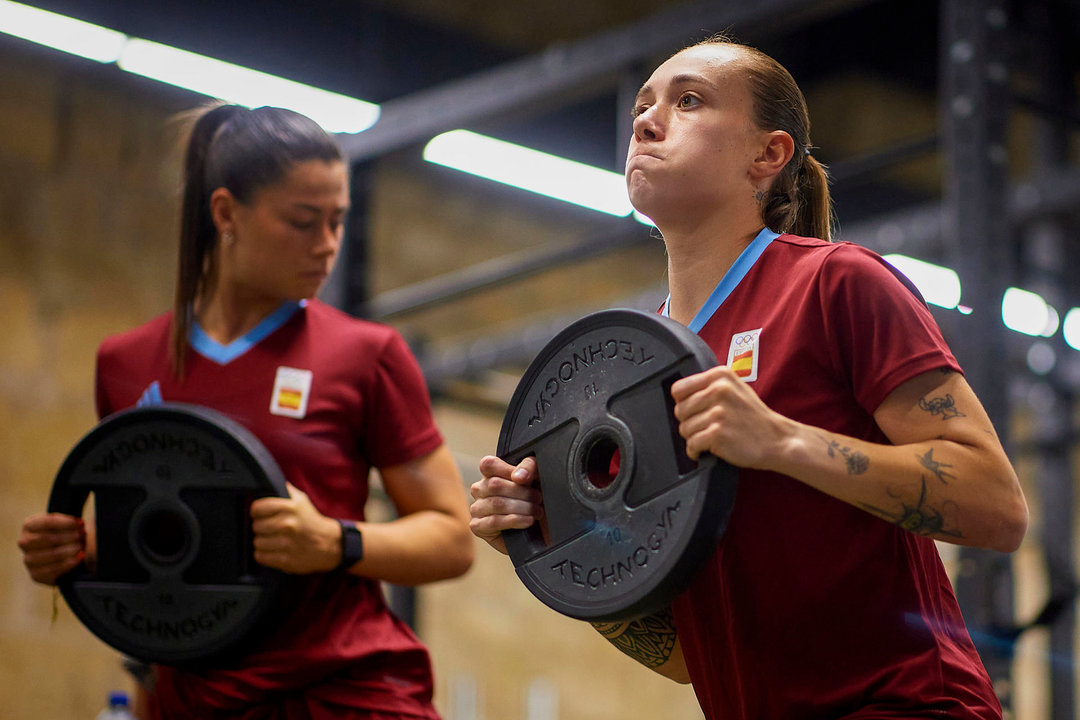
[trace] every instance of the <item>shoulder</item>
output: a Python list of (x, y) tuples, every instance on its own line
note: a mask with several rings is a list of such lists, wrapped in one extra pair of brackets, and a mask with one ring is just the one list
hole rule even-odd
[(849, 243), (838, 243), (783, 233), (771, 242), (764, 257), (766, 267), (785, 274), (794, 273), (798, 276), (818, 275), (828, 260), (838, 253), (842, 256), (847, 255)]
[(359, 352), (380, 354), (405, 346), (405, 342), (398, 330), (391, 326), (374, 321), (358, 318), (316, 299), (310, 299), (305, 306), (306, 322), (310, 330), (321, 335), (332, 335), (336, 346), (348, 352)]
[(160, 315), (145, 323), (129, 330), (106, 337), (99, 346), (98, 353), (99, 358), (113, 359), (122, 357), (131, 352), (145, 353), (146, 349), (151, 346), (168, 341), (172, 320), (172, 311)]
[(876, 253), (864, 247), (845, 241), (830, 242), (815, 238), (809, 238), (783, 233), (772, 242), (777, 254), (782, 254), (794, 260), (825, 264), (859, 264), (867, 262), (885, 262)]
[(387, 337), (396, 333), (393, 328), (378, 322), (355, 317), (318, 299), (310, 299), (306, 302), (305, 309), (307, 322), (320, 331), (330, 331), (343, 333), (352, 338), (365, 338), (378, 339)]
[(792, 269), (800, 269), (830, 284), (848, 282), (870, 282), (884, 287), (903, 286), (921, 301), (922, 297), (916, 287), (901, 273), (877, 253), (865, 247), (847, 241), (829, 242), (818, 239), (785, 234), (774, 240), (779, 256), (785, 256)]

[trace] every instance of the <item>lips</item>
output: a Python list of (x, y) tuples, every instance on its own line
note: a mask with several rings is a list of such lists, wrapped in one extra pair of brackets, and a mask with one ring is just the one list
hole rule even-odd
[(651, 159), (657, 161), (662, 159), (653, 154), (644, 152), (638, 152), (630, 156), (626, 164), (626, 170), (628, 171), (632, 169), (636, 166), (647, 162)]

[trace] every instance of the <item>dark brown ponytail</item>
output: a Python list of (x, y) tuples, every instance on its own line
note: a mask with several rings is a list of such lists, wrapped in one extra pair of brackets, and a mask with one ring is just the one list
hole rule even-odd
[(217, 235), (209, 208), (210, 195), (213, 189), (207, 187), (206, 161), (211, 143), (218, 129), (232, 117), (246, 109), (233, 105), (222, 105), (203, 113), (194, 124), (188, 142), (183, 165), (183, 192), (181, 210), (177, 281), (174, 298), (174, 312), (170, 342), (170, 352), (176, 377), (182, 377), (188, 337), (192, 322), (192, 306), (201, 291)]
[(831, 241), (831, 226), (833, 216), (826, 167), (819, 162), (804, 150), (793, 157), (785, 168), (776, 178), (762, 204), (762, 213), (764, 224), (775, 231)]
[(335, 140), (313, 121), (298, 113), (281, 108), (263, 107), (252, 110), (237, 105), (218, 105), (202, 113), (192, 127), (184, 159), (178, 269), (170, 347), (171, 360), (177, 378), (183, 377), (188, 337), (194, 320), (192, 307), (214, 275), (213, 261), (217, 235), (210, 208), (210, 196), (216, 188), (226, 187), (240, 203), (250, 202), (257, 190), (279, 181), (297, 163), (313, 160), (328, 162), (343, 161), (343, 155)]
[(754, 48), (738, 43), (723, 35), (716, 35), (698, 45), (716, 44), (734, 46), (740, 49), (743, 55), (740, 67), (745, 73), (753, 104), (753, 121), (758, 128), (769, 131), (782, 130), (790, 135), (794, 144), (794, 155), (774, 181), (762, 204), (762, 218), (765, 226), (777, 232), (789, 233), (831, 241), (833, 211), (826, 168), (810, 154), (810, 121), (804, 96), (790, 73), (774, 59)]

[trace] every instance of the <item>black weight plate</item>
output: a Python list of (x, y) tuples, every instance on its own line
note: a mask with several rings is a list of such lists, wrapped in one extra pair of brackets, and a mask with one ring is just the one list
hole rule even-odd
[(285, 574), (258, 565), (254, 560), (249, 509), (252, 499), (268, 496), (287, 497), (285, 478), (271, 455), (252, 433), (219, 412), (193, 405), (168, 403), (122, 411), (106, 418), (73, 447), (55, 478), (47, 510), (81, 517), (89, 495), (93, 493), (98, 558), (93, 570), (84, 563), (59, 579), (58, 585), (67, 603), (84, 625), (106, 643), (131, 657), (166, 664), (204, 663), (240, 651), (276, 609), (287, 580)]
[[(716, 356), (698, 336), (675, 321), (653, 314), (621, 309), (594, 312), (569, 326), (548, 343), (533, 361), (514, 392), (500, 432), (497, 455), (514, 464), (531, 455), (537, 458), (548, 532), (547, 541), (538, 527), (504, 533), (507, 549), (522, 582), (544, 603), (567, 616), (590, 621), (629, 620), (665, 607), (683, 589), (715, 549), (733, 505), (737, 481), (737, 469), (708, 454), (691, 462), (674, 418), (670, 387), (675, 380), (716, 365)], [(614, 478), (608, 473), (616, 447), (619, 457)]]

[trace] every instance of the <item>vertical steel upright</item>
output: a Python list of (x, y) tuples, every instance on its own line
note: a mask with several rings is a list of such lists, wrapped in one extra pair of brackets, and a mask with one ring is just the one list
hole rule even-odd
[[(968, 379), (985, 406), (1000, 434), (1007, 441), (1009, 418), (1005, 333), (1000, 314), (1001, 295), (1012, 279), (1016, 249), (1006, 218), (1008, 170), (1006, 140), (1009, 94), (1009, 17), (1004, 0), (942, 0), (940, 7), (939, 105), (944, 162), (943, 237), (945, 261), (958, 271), (963, 289), (963, 303), (974, 309), (968, 317), (955, 316), (950, 340)], [(960, 570), (956, 579), (957, 594), (969, 628), (1004, 707), (1010, 708), (1012, 643), (1002, 639), (1000, 629), (1014, 627), (1011, 557), (989, 550), (962, 548)]]
[[(1028, 395), (1034, 448), (1037, 452), (1036, 480), (1041, 508), (1040, 520), (1042, 552), (1049, 586), (1047, 608), (1038, 620), (1046, 625), (1050, 643), (1046, 664), (1050, 682), (1049, 717), (1058, 720), (1072, 720), (1076, 717), (1074, 677), (1076, 618), (1075, 493), (1073, 450), (1077, 439), (1073, 423), (1076, 405), (1076, 380), (1068, 377), (1065, 366), (1073, 352), (1058, 332), (1052, 338), (1033, 342), (1056, 353), (1057, 361)], [(1039, 100), (1050, 107), (1070, 109), (1075, 93), (1066, 56), (1068, 40), (1061, 28), (1069, 26), (1050, 4), (1030, 3), (1020, 7), (1023, 24), (1027, 28), (1024, 69)], [(1064, 310), (1067, 300), (1080, 296), (1080, 280), (1068, 261), (1079, 245), (1065, 218), (1047, 214), (1024, 227), (1024, 251), (1021, 256), (1025, 272), (1025, 286), (1040, 294), (1055, 307)], [(1076, 124), (1065, 117), (1043, 114), (1033, 122), (1033, 137), (1025, 147), (1034, 160), (1037, 173), (1048, 173), (1064, 169), (1069, 157), (1069, 137)]]
[(337, 296), (339, 308), (356, 317), (368, 318), (368, 302), (370, 298), (370, 287), (368, 261), (369, 257), (373, 162), (350, 162), (350, 206), (345, 225), (345, 236), (339, 259), (340, 268), (340, 285)]

